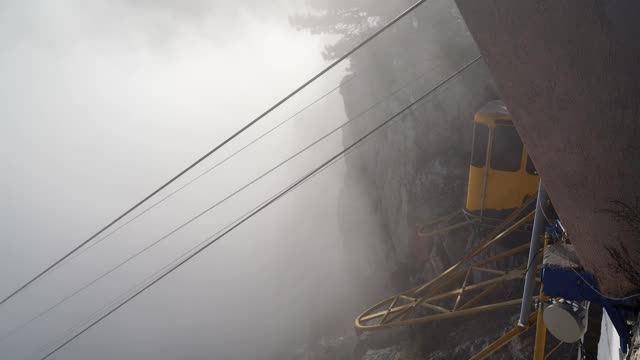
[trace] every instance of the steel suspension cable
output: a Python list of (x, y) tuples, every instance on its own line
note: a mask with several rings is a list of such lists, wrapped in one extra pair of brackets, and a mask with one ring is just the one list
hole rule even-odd
[(301, 91), (330, 70), (349, 57), (361, 48), (427, 1), (428, 0), (419, 0), (414, 4), (348, 51), (301, 85), (288, 94), (250, 122), (210, 150), (169, 180), (138, 202), (87, 239), (68, 252), (10, 294), (0, 301), (0, 305), (2, 305), (39, 279), (45, 274), (83, 247), (116, 223), (128, 215), (144, 203), (160, 192), (228, 143), (244, 132)]
[(130, 256), (98, 277), (86, 283), (73, 292), (65, 296), (60, 300), (23, 323), (3, 334), (0, 338), (0, 344), (19, 331), (43, 316), (52, 311), (83, 291), (125, 265), (179, 231), (198, 219), (237, 195), (238, 194), (310, 149), (311, 148), (363, 116), (380, 104), (390, 99), (401, 91), (406, 89), (409, 85), (418, 81), (425, 77), (430, 70), (426, 70), (417, 77), (412, 78), (384, 97), (369, 106), (345, 122), (319, 138), (270, 169), (207, 208), (161, 237)]
[[(49, 274), (63, 266), (78, 256), (79, 256), (108, 238), (123, 228), (135, 221), (139, 218), (187, 187), (236, 156), (243, 151), (270, 134), (322, 100), (336, 91), (336, 90), (341, 89), (349, 83), (359, 77), (357, 73), (352, 76), (313, 101), (296, 112), (264, 133), (204, 171), (197, 176), (151, 205), (147, 208), (93, 243), (79, 251), (56, 266), (47, 274)], [(423, 78), (425, 74), (423, 72), (419, 78)], [(423, 62), (429, 60), (429, 58), (422, 61)], [(421, 64), (417, 62), (414, 66)]]
[[(65, 335), (88, 324), (99, 314), (122, 301), (135, 292), (163, 274), (168, 269), (185, 257), (194, 252), (199, 247), (203, 245), (209, 239), (218, 235), (240, 221), (261, 206), (281, 193), (285, 191), (288, 187), (275, 194), (270, 198), (264, 201), (241, 216), (223, 227), (214, 234), (194, 246), (173, 260), (171, 262), (136, 284), (125, 292), (107, 304), (103, 306), (89, 315), (87, 320), (80, 321), (74, 325), (65, 332)], [(325, 169), (332, 165), (340, 159), (337, 159), (325, 168)], [(320, 172), (318, 172), (311, 177), (305, 180), (305, 182), (309, 180)], [(40, 347), (39, 350), (46, 348), (46, 345)], [(61, 339), (66, 336), (63, 335), (57, 339)], [(304, 182), (299, 185), (300, 187)]]
[(350, 145), (339, 152), (302, 177), (251, 212), (232, 226), (217, 236), (207, 238), (204, 245), (176, 264), (157, 278), (137, 291), (117, 306), (104, 314), (43, 357), (41, 360), (45, 360), (103, 320), (125, 305), (171, 273), (202, 252), (218, 240), (222, 238), (284, 196), (337, 160), (346, 153), (353, 149), (372, 135), (390, 123), (443, 86), (479, 60), (482, 56), (479, 56), (455, 72), (436, 86), (422, 95), (421, 96), (369, 131)]
[[(73, 292), (65, 296), (57, 302), (42, 311), (25, 322), (4, 333), (0, 338), (0, 344), (13, 335), (27, 326), (58, 307), (91, 286), (136, 258), (187, 226), (199, 218), (203, 216), (232, 198), (238, 194), (310, 149), (311, 148), (337, 132), (352, 122), (357, 120), (382, 103), (390, 99), (401, 91), (406, 89), (409, 85), (423, 79), (430, 70), (426, 70), (417, 77), (412, 78), (384, 97), (369, 106), (345, 122), (281, 162), (267, 171), (225, 197), (163, 236), (143, 248), (96, 278), (86, 283)], [(121, 226), (125, 226), (128, 222)]]

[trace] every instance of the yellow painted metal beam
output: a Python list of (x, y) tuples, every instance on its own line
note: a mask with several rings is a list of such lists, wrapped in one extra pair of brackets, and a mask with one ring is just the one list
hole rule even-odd
[(466, 274), (461, 288), (461, 292), (457, 296), (453, 309), (454, 312), (457, 309), (466, 288), (469, 276), (473, 268), (474, 267), (472, 267), (468, 269)]
[(483, 290), (483, 291), (467, 301), (467, 302), (463, 304), (459, 307), (460, 311), (462, 309), (468, 308), (475, 304), (483, 298), (499, 287), (502, 284), (498, 283), (497, 283), (490, 286)]
[(453, 319), (485, 312), (499, 310), (511, 306), (520, 304), (522, 300), (520, 298), (486, 305), (483, 305), (453, 312), (439, 314), (429, 315), (417, 318), (402, 320), (394, 322), (390, 322), (383, 324), (365, 325), (361, 323), (367, 321), (383, 316), (384, 312), (368, 315), (368, 316), (356, 319), (356, 328), (360, 331), (376, 330), (425, 323), (440, 320)]
[(511, 256), (529, 249), (530, 245), (528, 242), (517, 247), (496, 255), (479, 261), (474, 265), (478, 266), (482, 266), (496, 261)]
[[(360, 317), (361, 321), (366, 321), (383, 316), (388, 313), (394, 313), (402, 311), (420, 306), (425, 302), (431, 302), (450, 298), (462, 293), (462, 289), (460, 288), (433, 296), (425, 299), (424, 298), (420, 299), (415, 298), (405, 295), (400, 295), (400, 297), (412, 302), (398, 306), (392, 307), (385, 310), (365, 315)], [(465, 289), (470, 290), (482, 288), (494, 284), (498, 284), (510, 279), (517, 279), (521, 277), (525, 270), (516, 270), (511, 273), (503, 276), (468, 286)]]
[(536, 327), (536, 334), (535, 338), (534, 349), (533, 360), (544, 360), (545, 356), (544, 356), (546, 340), (546, 332), (547, 332), (542, 311), (542, 304), (538, 304), (538, 310), (533, 314), (537, 314)]
[[(424, 302), (420, 304), (420, 306), (444, 313), (447, 313), (453, 311), (451, 310), (443, 307), (428, 303)], [(412, 303), (416, 301), (416, 298), (404, 295), (400, 295), (401, 298), (408, 301), (412, 302)]]
[(423, 233), (424, 229), (420, 230), (417, 235), (424, 238), (448, 231), (466, 226), (471, 224), (471, 222), (467, 220), (464, 220), (464, 221), (451, 225), (441, 228), (433, 230), (429, 232), (424, 232)]
[(504, 275), (508, 273), (505, 271), (487, 268), (477, 266), (473, 266), (472, 269), (475, 270), (488, 273), (499, 275)]
[[(520, 279), (526, 270), (520, 269), (506, 271), (499, 269), (490, 269), (487, 265), (520, 252), (528, 248), (527, 244), (520, 245), (489, 258), (473, 261), (476, 256), (506, 238), (532, 218), (534, 211), (521, 215), (532, 201), (528, 201), (522, 208), (518, 209), (511, 214), (471, 251), (458, 262), (429, 282), (384, 300), (365, 311), (355, 321), (356, 331), (367, 331), (429, 322), (434, 321), (461, 317), (482, 312), (497, 310), (509, 306), (521, 303), (521, 299), (509, 300), (493, 303), (480, 305), (480, 300), (484, 298), (493, 290), (506, 281)], [(470, 283), (472, 278), (470, 274), (473, 270), (498, 276), (476, 283)], [(463, 300), (466, 294), (476, 290), (484, 290), (476, 295), (465, 303)], [(419, 308), (427, 308), (437, 313), (424, 315), (415, 312)], [(458, 278), (462, 278), (462, 284), (451, 290), (452, 285)]]
[(515, 325), (511, 330), (499, 338), (482, 350), (470, 358), (469, 360), (482, 360), (487, 358), (506, 345), (516, 337), (521, 334), (527, 331), (530, 327), (536, 323), (538, 316), (535, 312), (529, 316), (527, 326), (523, 327)]

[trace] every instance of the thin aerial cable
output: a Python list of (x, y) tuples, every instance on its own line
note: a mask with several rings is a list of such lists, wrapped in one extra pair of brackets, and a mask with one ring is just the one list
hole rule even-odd
[(262, 119), (305, 88), (330, 70), (349, 57), (365, 45), (427, 1), (428, 0), (420, 0), (397, 16), (365, 39), (294, 90), (273, 105), (257, 117), (216, 146), (151, 193), (109, 223), (94, 234), (57, 260), (2, 300), (0, 305), (5, 303), (30, 285), (81, 248), (150, 199), (200, 163)]
[(617, 301), (625, 301), (638, 297), (640, 297), (640, 293), (635, 294), (623, 297), (612, 297), (605, 295), (598, 290), (577, 271), (572, 267), (569, 268), (590, 288), (596, 293), (603, 298), (610, 300)]
[(67, 301), (120, 268), (187, 226), (199, 218), (203, 216), (232, 198), (254, 184), (302, 154), (311, 148), (337, 132), (349, 124), (365, 115), (374, 108), (384, 102), (390, 99), (413, 83), (417, 82), (425, 77), (430, 70), (426, 70), (417, 77), (412, 78), (388, 94), (366, 108), (345, 122), (319, 138), (270, 169), (252, 180), (224, 198), (220, 200), (171, 231), (138, 251), (96, 278), (86, 283), (73, 292), (67, 295), (54, 304), (43, 310), (25, 322), (10, 330), (3, 334), (0, 338), (0, 343), (4, 341), (16, 333), (63, 304)]
[[(162, 273), (201, 246), (212, 237), (208, 237), (185, 252), (160, 269), (136, 284), (130, 288), (124, 293), (88, 316), (87, 320), (83, 320), (77, 323), (65, 331), (65, 333), (57, 338), (61, 340), (68, 334), (72, 333), (76, 330), (90, 323), (96, 316), (124, 299), (158, 277)], [(240, 217), (224, 226), (212, 236), (216, 236), (243, 219), (268, 201), (277, 196), (282, 192), (286, 191), (287, 187), (247, 212)], [(318, 172), (298, 185), (300, 186), (336, 163), (341, 159), (346, 157), (352, 152), (372, 139), (371, 137), (366, 139), (345, 153)], [(35, 353), (42, 352), (49, 345), (42, 345)]]
[(358, 75), (355, 75), (322, 95), (309, 104), (305, 106), (289, 117), (231, 154), (186, 183), (162, 198), (149, 207), (113, 230), (101, 238), (76, 253), (62, 262), (51, 271), (54, 271), (60, 268), (78, 256), (79, 256), (100, 243), (112, 235), (136, 220), (154, 208), (170, 198), (174, 195), (225, 163), (229, 160), (233, 158), (246, 149), (270, 134), (325, 98), (358, 77)]
[(281, 198), (329, 165), (337, 160), (343, 155), (349, 151), (394, 120), (412, 108), (419, 102), (426, 98), (479, 60), (482, 56), (478, 56), (430, 90), (372, 129), (353, 143), (336, 154), (305, 175), (274, 197), (264, 203), (256, 209), (229, 228), (217, 236), (207, 238), (207, 243), (191, 254), (173, 266), (159, 277), (143, 287), (114, 308), (107, 312), (82, 330), (44, 356), (41, 360), (45, 360), (71, 342), (138, 296), (155, 284), (209, 247), (218, 240), (222, 238)]
[[(122, 301), (145, 285), (157, 278), (164, 272), (182, 259), (190, 254), (212, 237), (208, 237), (185, 252), (178, 257), (172, 260), (171, 262), (128, 289), (127, 291), (99, 309), (95, 311), (88, 316), (87, 320), (83, 320), (77, 323), (65, 331), (65, 333), (57, 338), (61, 341), (69, 334), (88, 324), (101, 313)], [(255, 207), (248, 211), (238, 218), (229, 223), (212, 235), (214, 237), (218, 235), (244, 218), (271, 199), (275, 197), (279, 194), (285, 191), (288, 187), (287, 187)], [(48, 344), (40, 347), (33, 353), (39, 353), (44, 351), (44, 349), (48, 347)]]
[[(142, 216), (174, 195), (225, 163), (266, 136), (270, 134), (293, 119), (337, 90), (342, 88), (361, 75), (356, 72), (346, 80), (327, 92), (286, 119), (270, 129), (244, 146), (214, 165), (209, 168), (177, 189), (162, 198), (149, 207), (104, 236), (76, 253), (52, 269), (48, 274), (60, 268), (75, 258), (81, 255), (131, 223), (135, 221)], [(413, 65), (414, 67), (431, 59), (427, 58), (420, 62)], [(425, 74), (423, 72), (419, 78), (423, 78)]]

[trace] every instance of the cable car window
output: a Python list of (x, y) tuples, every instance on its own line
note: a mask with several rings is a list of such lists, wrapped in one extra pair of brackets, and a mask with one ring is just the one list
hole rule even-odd
[(472, 150), (472, 154), (471, 165), (480, 168), (485, 166), (487, 149), (489, 134), (489, 128), (485, 125), (476, 123), (474, 127), (474, 134)]
[(521, 168), (521, 163), (523, 147), (522, 141), (521, 141), (516, 129), (512, 126), (496, 126), (493, 145), (491, 164), (492, 169), (503, 171), (517, 171)]
[(537, 171), (530, 157), (531, 156), (527, 156), (526, 170), (528, 174), (533, 175), (538, 175)]

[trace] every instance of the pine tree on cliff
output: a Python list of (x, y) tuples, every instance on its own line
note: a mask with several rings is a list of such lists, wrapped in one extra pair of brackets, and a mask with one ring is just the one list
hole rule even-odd
[(328, 60), (337, 58), (352, 48), (357, 42), (387, 21), (387, 14), (393, 14), (397, 9), (390, 2), (384, 1), (332, 0), (309, 0), (308, 4), (311, 10), (306, 13), (300, 13), (289, 17), (290, 23), (298, 30), (308, 30), (313, 34), (323, 34), (338, 35), (339, 39), (334, 44), (326, 46), (323, 57)]

